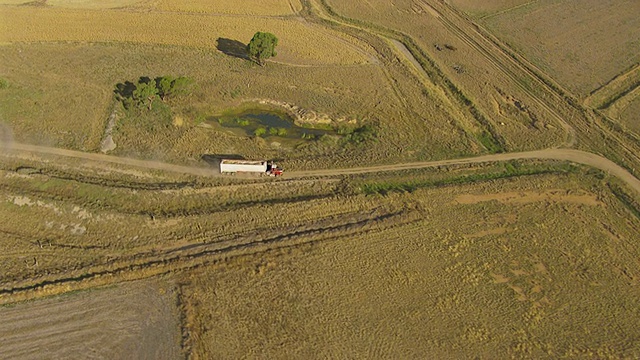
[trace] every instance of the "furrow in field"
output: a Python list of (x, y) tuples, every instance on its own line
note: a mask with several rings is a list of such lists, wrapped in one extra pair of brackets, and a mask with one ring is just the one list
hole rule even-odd
[(17, 293), (29, 292), (58, 287), (62, 289), (73, 284), (77, 284), (102, 277), (106, 278), (123, 274), (140, 274), (132, 276), (147, 277), (164, 273), (182, 268), (189, 268), (229, 257), (267, 251), (285, 247), (294, 246), (367, 232), (383, 227), (392, 227), (420, 220), (420, 215), (414, 211), (402, 211), (393, 213), (377, 212), (367, 215), (361, 215), (353, 221), (347, 221), (336, 224), (335, 220), (331, 224), (318, 227), (311, 226), (301, 229), (292, 228), (269, 232), (259, 231), (225, 241), (202, 244), (188, 244), (176, 249), (171, 249), (165, 252), (159, 251), (154, 252), (149, 256), (134, 256), (135, 260), (130, 258), (123, 261), (119, 259), (105, 267), (93, 267), (80, 271), (79, 275), (73, 276), (63, 273), (57, 276), (51, 276), (4, 284), (0, 292), (0, 302), (8, 302)]

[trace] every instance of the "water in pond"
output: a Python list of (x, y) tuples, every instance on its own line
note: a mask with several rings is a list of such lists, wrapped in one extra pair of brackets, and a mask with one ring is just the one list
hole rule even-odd
[(324, 129), (300, 127), (295, 124), (292, 118), (284, 114), (274, 112), (254, 111), (244, 112), (244, 113), (207, 118), (212, 125), (228, 129), (235, 134), (243, 136), (251, 136), (274, 137), (294, 139), (314, 139), (326, 134), (335, 134), (335, 131), (331, 129)]

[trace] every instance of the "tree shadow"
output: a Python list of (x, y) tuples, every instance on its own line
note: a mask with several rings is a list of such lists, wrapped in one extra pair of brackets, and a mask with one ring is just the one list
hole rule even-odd
[(243, 59), (249, 60), (247, 49), (247, 45), (239, 41), (226, 38), (217, 38), (217, 49), (227, 55)]
[[(123, 83), (119, 83), (115, 85), (114, 93), (121, 99), (129, 98), (132, 97), (133, 93), (136, 89), (137, 84), (130, 81), (126, 81)], [(156, 82), (156, 79), (152, 79), (147, 76), (142, 76), (138, 79), (138, 83), (143, 83), (148, 84), (152, 82)]]
[(114, 93), (121, 99), (129, 98), (132, 96), (133, 92), (136, 88), (136, 84), (135, 84), (130, 81), (125, 81), (124, 83), (120, 83), (116, 84), (116, 89), (115, 87)]

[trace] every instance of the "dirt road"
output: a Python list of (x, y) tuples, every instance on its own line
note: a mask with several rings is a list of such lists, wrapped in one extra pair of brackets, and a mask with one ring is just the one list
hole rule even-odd
[[(285, 173), (285, 178), (318, 177), (366, 173), (435, 167), (447, 165), (466, 164), (524, 159), (545, 159), (567, 161), (585, 165), (602, 170), (618, 178), (640, 194), (640, 181), (625, 169), (604, 157), (588, 152), (571, 149), (548, 149), (544, 150), (484, 155), (476, 157), (433, 161), (351, 168), (307, 171), (289, 172)], [(25, 152), (49, 154), (60, 156), (126, 165), (159, 170), (175, 172), (199, 176), (220, 176), (216, 169), (184, 166), (171, 164), (155, 161), (142, 160), (56, 148), (17, 143), (13, 143), (9, 152)]]
[(640, 181), (626, 170), (613, 162), (601, 156), (583, 151), (570, 149), (547, 149), (535, 151), (507, 153), (486, 155), (476, 157), (423, 162), (419, 162), (389, 165), (342, 169), (297, 172), (287, 173), (288, 177), (341, 175), (387, 171), (392, 171), (433, 167), (447, 165), (464, 164), (525, 159), (545, 159), (567, 161), (585, 165), (602, 170), (609, 174), (619, 178), (640, 194)]
[(157, 161), (144, 160), (94, 153), (90, 153), (65, 149), (40, 146), (27, 144), (15, 143), (10, 143), (7, 147), (8, 153), (14, 152), (26, 152), (47, 154), (86, 160), (112, 163), (139, 167), (158, 170), (175, 172), (192, 175), (201, 176), (212, 176), (219, 175), (215, 169), (210, 168), (203, 168), (184, 166), (165, 163)]

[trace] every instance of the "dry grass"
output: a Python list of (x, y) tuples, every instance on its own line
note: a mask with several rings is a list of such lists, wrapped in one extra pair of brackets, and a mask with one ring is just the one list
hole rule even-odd
[(141, 2), (141, 0), (46, 0), (46, 5), (56, 7), (66, 8), (83, 9), (105, 9), (120, 8), (130, 6)]
[[(640, 270), (638, 240), (640, 220), (612, 194), (606, 174), (544, 162), (516, 164), (526, 169), (557, 169), (556, 173), (439, 187), (449, 179), (487, 179), (497, 171), (521, 171), (512, 165), (459, 166), (331, 179), (202, 179), (38, 155), (2, 155), (0, 166), (0, 302), (176, 271), (189, 332), (187, 347), (195, 357), (382, 358), (557, 357), (640, 358), (638, 321)], [(96, 150), (112, 103), (113, 84), (142, 76), (179, 75), (195, 78), (197, 86), (189, 97), (171, 102), (171, 119), (182, 118), (180, 128), (170, 123), (159, 131), (143, 121), (121, 118), (115, 131), (116, 153), (198, 164), (201, 154), (238, 154), (254, 158), (284, 158), (285, 168), (315, 168), (455, 156), (483, 151), (467, 131), (468, 114), (449, 101), (443, 83), (414, 72), (393, 44), (354, 29), (341, 29), (355, 36), (285, 16), (269, 16), (297, 11), (297, 1), (287, 10), (285, 1), (235, 11), (229, 4), (194, 2), (187, 6), (160, 0), (114, 12), (35, 7), (0, 7), (0, 41), (2, 45), (0, 77), (9, 85), (0, 90), (1, 126), (10, 125), (17, 140)], [(366, 2), (335, 2), (340, 13), (406, 32), (442, 67), (443, 79), (451, 78), (500, 130), (508, 150), (557, 145), (564, 135), (551, 114), (536, 100), (534, 85), (505, 75), (519, 70), (483, 55), (470, 40), (458, 36), (422, 2), (370, 0)], [(345, 148), (319, 142), (296, 148), (279, 147), (257, 139), (235, 137), (196, 125), (201, 119), (251, 99), (267, 99), (287, 102), (322, 113), (374, 123), (379, 131), (377, 143)], [(256, 29), (272, 31), (282, 39), (279, 58), (290, 65), (271, 63), (265, 68), (213, 50), (218, 36), (246, 42)], [(123, 315), (110, 338), (118, 340), (146, 313), (131, 306), (160, 300), (126, 292), (114, 300), (129, 307), (102, 306), (109, 318), (85, 323), (84, 333), (111, 328), (108, 321)], [(38, 329), (77, 327), (66, 315), (101, 297), (62, 304), (46, 325), (38, 318), (28, 320)], [(16, 306), (18, 317), (57, 305), (33, 303)], [(24, 331), (24, 337), (66, 342), (61, 351), (70, 350), (69, 339)], [(367, 195), (364, 186), (378, 183), (391, 190)], [(529, 7), (524, 7), (487, 20), (503, 19)], [(433, 43), (450, 45), (447, 51), (434, 50)], [(142, 342), (144, 355), (158, 347)], [(19, 324), (9, 323), (3, 331), (14, 333)], [(513, 2), (494, 2), (501, 10)], [(23, 342), (0, 344), (17, 349)], [(165, 324), (165, 336), (177, 327)], [(374, 50), (379, 61), (369, 64)], [(166, 315), (167, 305), (154, 314)]]
[(207, 0), (185, 1), (179, 0), (158, 0), (148, 5), (159, 10), (171, 11), (224, 14), (259, 15), (271, 16), (292, 14), (298, 12), (303, 8), (299, 0), (263, 0), (259, 1), (249, 0), (237, 0), (233, 1), (215, 0)]
[[(429, 159), (467, 155), (485, 151), (474, 136), (475, 125), (468, 120), (436, 85), (418, 79), (379, 38), (368, 37), (369, 44), (350, 35), (292, 18), (276, 18), (140, 11), (131, 8), (117, 11), (96, 11), (53, 8), (5, 7), (0, 12), (8, 21), (0, 24), (5, 42), (18, 41), (22, 43), (5, 46), (2, 61), (6, 68), (0, 76), (11, 84), (0, 99), (5, 122), (12, 128), (17, 140), (94, 151), (98, 149), (108, 117), (112, 110), (111, 93), (114, 84), (141, 76), (180, 75), (195, 78), (198, 88), (192, 97), (173, 105), (174, 115), (184, 119), (184, 126), (150, 134), (146, 125), (120, 124), (114, 136), (118, 154), (194, 163), (205, 153), (235, 153), (254, 158), (287, 158), (291, 167), (322, 167), (408, 159)], [(265, 99), (282, 101), (335, 118), (348, 118), (376, 124), (379, 130), (379, 141), (375, 146), (347, 149), (319, 142), (297, 149), (229, 135), (194, 126), (198, 120), (234, 106), (247, 99)], [(498, 110), (493, 109), (492, 96), (477, 96), (501, 116), (493, 125), (499, 126), (510, 150), (536, 148), (555, 144), (564, 134), (523, 96), (490, 88)], [(248, 24), (262, 24), (281, 38), (277, 60), (288, 64), (270, 63), (265, 70), (243, 60), (219, 54), (213, 47), (218, 38), (247, 41), (255, 31)], [(537, 122), (514, 105), (516, 99), (536, 111)], [(380, 53), (378, 63), (354, 66), (343, 65), (369, 62), (375, 52)]]
[[(259, 2), (247, 0), (238, 0), (231, 2), (220, 0), (197, 0), (188, 2), (177, 0), (45, 0), (40, 6), (80, 9), (105, 9), (124, 8), (167, 11), (176, 12), (185, 12), (219, 14), (232, 15), (252, 15), (271, 16), (288, 15), (296, 13), (301, 10), (302, 6), (299, 0), (262, 0)], [(35, 2), (30, 0), (0, 0), (0, 5), (22, 5), (35, 4)]]
[(579, 184), (575, 178), (542, 177), (525, 181), (505, 181), (443, 189), (421, 190), (410, 194), (368, 198), (366, 202), (411, 203), (423, 213), (419, 221), (403, 225), (376, 227), (358, 234), (334, 237), (310, 247), (253, 257), (235, 266), (215, 267), (184, 275), (184, 290), (195, 358), (255, 356), (309, 358), (548, 358), (569, 357), (596, 358), (632, 358), (640, 356), (637, 321), (639, 268), (637, 247), (632, 245), (640, 230), (640, 222), (628, 214), (607, 192)]
[(92, 9), (107, 9), (124, 7), (139, 3), (142, 1), (140, 0), (48, 0), (37, 2), (39, 1), (23, 0), (0, 0), (0, 5), (20, 5), (45, 6), (49, 6), (67, 8)]
[(30, 0), (0, 0), (0, 5), (19, 5), (31, 2)]
[[(172, 126), (163, 133), (149, 134), (145, 126), (131, 126), (116, 135), (117, 153), (183, 162), (197, 162), (203, 154), (241, 154), (250, 158), (286, 158), (299, 167), (325, 167), (337, 163), (406, 159), (411, 158), (436, 158), (473, 153), (473, 146), (454, 128), (454, 117), (441, 107), (440, 103), (420, 92), (420, 86), (397, 65), (390, 69), (403, 85), (402, 97), (411, 104), (409, 108), (396, 96), (384, 68), (372, 65), (345, 67), (294, 67), (271, 63), (265, 68), (210, 50), (163, 46), (112, 44), (22, 44), (4, 47), (0, 60), (4, 66), (0, 76), (8, 81), (9, 87), (1, 90), (0, 103), (5, 123), (11, 127), (16, 141), (40, 143), (86, 150), (97, 150), (112, 106), (112, 90), (115, 84), (141, 76), (182, 75), (196, 79), (196, 87), (192, 96), (172, 105), (174, 112), (184, 118), (185, 126), (178, 128)], [(357, 156), (318, 142), (302, 149), (279, 148), (247, 138), (240, 138), (195, 126), (197, 116), (208, 116), (238, 105), (247, 99), (269, 99), (282, 101), (337, 118), (344, 117), (380, 124), (379, 140), (375, 145), (353, 149), (361, 154)]]
[(640, 11), (640, 3), (632, 0), (573, 2), (549, 0), (539, 2), (488, 18), (482, 22), (498, 36), (520, 52), (567, 88), (582, 96), (604, 84), (626, 69), (640, 61), (640, 21), (637, 15)]
[[(128, 258), (132, 255), (175, 248), (185, 244), (219, 240), (230, 234), (241, 234), (247, 231), (271, 228), (277, 213), (262, 214), (269, 203), (280, 204), (282, 210), (291, 213), (287, 220), (290, 226), (300, 226), (322, 214), (310, 208), (306, 201), (316, 204), (334, 193), (338, 184), (333, 181), (304, 181), (249, 184), (219, 187), (215, 184), (202, 184), (179, 181), (174, 182), (155, 177), (141, 179), (116, 173), (109, 175), (94, 169), (84, 168), (81, 174), (43, 168), (44, 175), (27, 175), (11, 171), (1, 172), (0, 213), (5, 220), (0, 229), (3, 238), (1, 264), (4, 270), (1, 276), (3, 285), (32, 277), (60, 274), (78, 274), (74, 270), (85, 268), (99, 269), (109, 266), (115, 259)], [(354, 211), (346, 203), (339, 211), (334, 207), (328, 210), (348, 213)]]
[[(406, 0), (391, 2), (380, 0), (371, 0), (367, 2), (349, 2), (328, 0), (329, 4), (335, 12), (348, 18), (403, 32), (412, 37), (418, 46), (432, 59), (448, 80), (452, 83), (485, 115), (489, 122), (504, 139), (507, 150), (511, 151), (553, 146), (562, 140), (564, 133), (554, 116), (533, 97), (535, 89), (531, 91), (531, 80), (524, 78), (511, 78), (506, 74), (520, 71), (509, 64), (509, 60), (493, 55), (500, 63), (494, 62), (475, 46), (457, 35), (440, 17), (434, 16), (434, 10), (425, 3)], [(441, 82), (431, 85), (428, 79), (426, 86), (434, 95), (442, 92), (446, 85)], [(470, 114), (464, 112), (456, 118), (458, 122), (467, 123), (477, 122)], [(481, 41), (480, 46), (486, 46), (489, 52), (494, 54), (493, 43)], [(425, 60), (426, 72), (436, 72)], [(451, 102), (455, 95), (446, 94), (447, 101)], [(439, 51), (434, 47), (436, 43), (443, 50)], [(446, 49), (445, 44), (451, 46), (453, 50)], [(457, 73), (456, 68), (461, 69), (463, 73)], [(464, 28), (470, 32), (474, 29)], [(522, 106), (529, 110), (523, 111)]]
[(636, 91), (637, 95), (634, 100), (626, 104), (626, 106), (618, 110), (620, 115), (620, 121), (628, 128), (633, 131), (637, 134), (640, 134), (640, 91)]
[[(175, 115), (184, 119), (184, 126), (150, 134), (144, 125), (139, 127), (119, 124), (115, 137), (117, 154), (147, 157), (182, 162), (197, 162), (204, 153), (238, 154), (252, 158), (287, 158), (294, 167), (323, 167), (367, 162), (394, 161), (468, 155), (479, 151), (477, 144), (460, 131), (456, 123), (456, 113), (442, 106), (443, 101), (424, 91), (404, 66), (398, 63), (354, 65), (369, 62), (378, 49), (350, 35), (292, 18), (272, 18), (241, 16), (212, 16), (200, 14), (177, 14), (129, 10), (107, 11), (72, 10), (55, 8), (5, 7), (0, 12), (8, 21), (0, 23), (3, 40), (21, 42), (5, 46), (0, 58), (4, 66), (0, 74), (9, 84), (0, 97), (4, 123), (11, 127), (16, 140), (93, 151), (98, 150), (107, 120), (113, 109), (112, 90), (116, 83), (136, 80), (139, 76), (181, 75), (193, 78), (198, 85), (192, 97), (171, 105)], [(379, 125), (379, 142), (374, 146), (346, 149), (319, 142), (297, 149), (229, 135), (194, 126), (199, 120), (253, 99), (265, 99), (285, 102), (335, 118), (347, 118)], [(214, 49), (217, 38), (248, 41), (254, 30), (248, 24), (262, 24), (280, 37), (279, 53), (274, 62), (263, 69), (245, 60), (225, 55)]]
[(616, 102), (640, 85), (640, 64), (636, 64), (629, 71), (619, 75), (601, 87), (591, 92), (591, 93), (584, 101), (584, 105), (589, 107), (601, 109), (606, 109), (612, 106)]
[(536, 1), (528, 0), (496, 0), (486, 1), (464, 0), (451, 0), (450, 3), (456, 7), (466, 12), (474, 17), (478, 17), (491, 16), (497, 13), (504, 12), (526, 5)]
[[(60, 165), (55, 156), (25, 157), (3, 157), (0, 175), (1, 257), (3, 290), (67, 278), (70, 288), (89, 286), (75, 278), (102, 279), (143, 276), (149, 273), (180, 269), (181, 297), (190, 332), (187, 344), (197, 358), (253, 356), (259, 354), (269, 357), (405, 357), (420, 358), (586, 356), (636, 357), (640, 350), (636, 340), (639, 268), (637, 247), (633, 243), (640, 232), (640, 222), (610, 192), (603, 181), (578, 168), (560, 175), (535, 175), (438, 188), (428, 185), (409, 192), (367, 196), (356, 191), (363, 182), (391, 182), (440, 180), (498, 171), (503, 165), (461, 166), (349, 177), (341, 180), (250, 181), (221, 178), (208, 180), (118, 167), (109, 169), (90, 162), (70, 161)], [(224, 265), (208, 265), (193, 271), (191, 267), (242, 255)], [(523, 167), (557, 167), (555, 163), (536, 162), (518, 164)], [(60, 291), (58, 286), (37, 291)]]
[(356, 44), (356, 39), (344, 40), (344, 36), (332, 31), (294, 19), (254, 17), (213, 17), (205, 15), (173, 13), (118, 11), (91, 11), (54, 8), (8, 7), (0, 9), (0, 16), (3, 20), (0, 26), (0, 43), (29, 42), (57, 42), (61, 41), (84, 42), (116, 42), (175, 45), (209, 48), (215, 47), (218, 38), (227, 38), (247, 43), (256, 31), (268, 31), (278, 35), (279, 41), (278, 51), (280, 55), (278, 60), (302, 65), (357, 64), (367, 63), (369, 59)]

